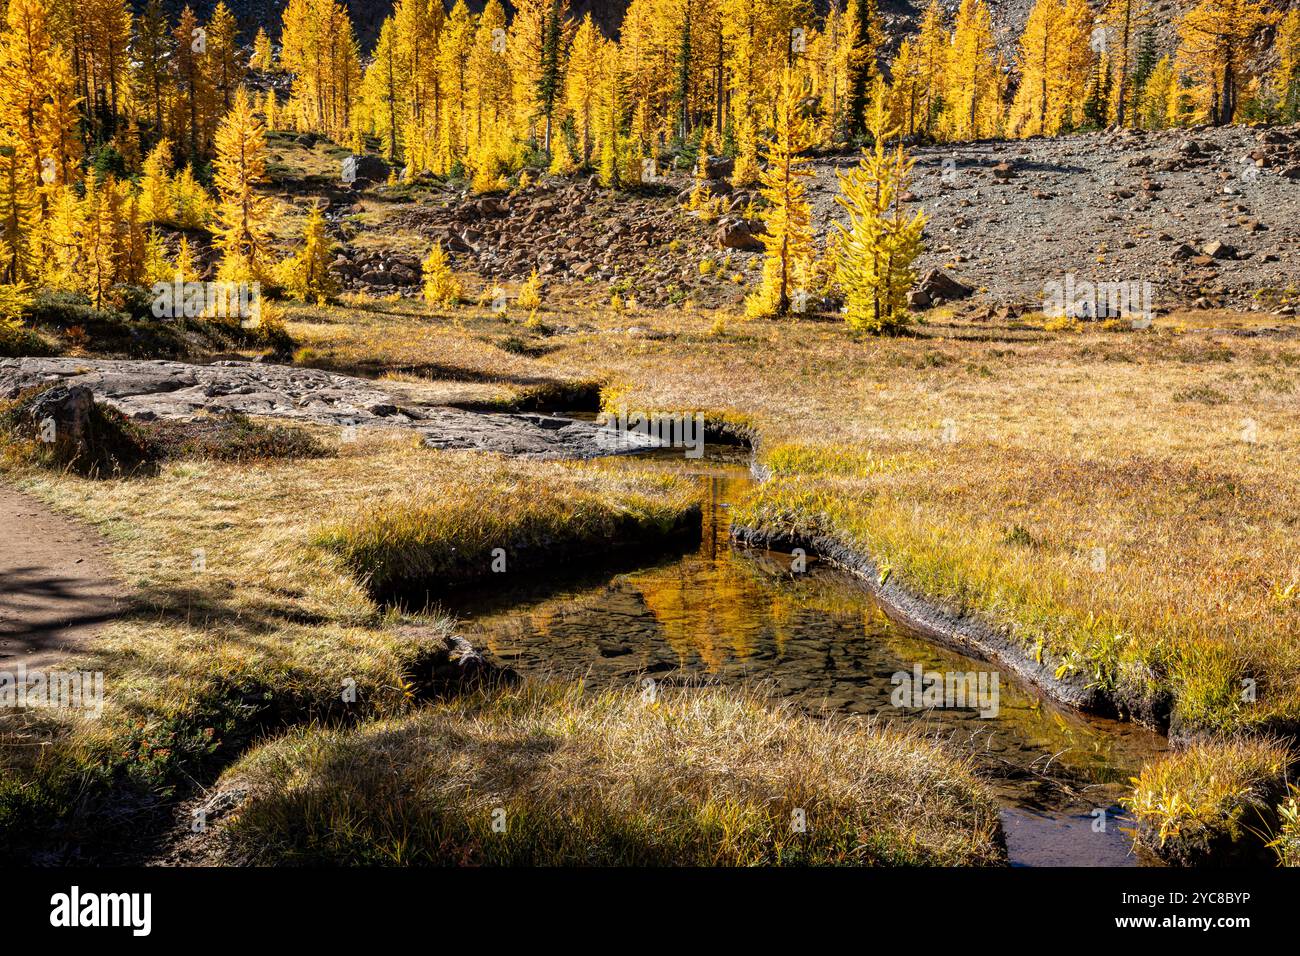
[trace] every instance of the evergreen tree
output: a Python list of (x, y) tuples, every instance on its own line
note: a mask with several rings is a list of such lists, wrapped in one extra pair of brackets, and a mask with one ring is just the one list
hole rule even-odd
[[(1114, 111), (1116, 125), (1125, 126), (1131, 121), (1131, 104), (1134, 98), (1133, 76), (1139, 38), (1151, 23), (1152, 12), (1147, 0), (1108, 0), (1100, 18), (1106, 37), (1104, 54), (1114, 75), (1113, 84)], [(1106, 125), (1104, 119), (1097, 125)]]
[(168, 27), (167, 19), (160, 0), (147, 0), (143, 14), (137, 22), (137, 31), (135, 41), (132, 45), (132, 52), (139, 62), (136, 74), (139, 101), (146, 105), (152, 118), (155, 132), (160, 136), (164, 134), (164, 112), (169, 91), (168, 63), (174, 39)]

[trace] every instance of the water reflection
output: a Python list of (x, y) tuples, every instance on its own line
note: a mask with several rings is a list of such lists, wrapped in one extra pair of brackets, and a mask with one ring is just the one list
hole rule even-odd
[[(998, 668), (936, 647), (893, 624), (852, 576), (811, 562), (807, 574), (792, 575), (789, 555), (733, 549), (728, 536), (728, 507), (751, 485), (743, 466), (714, 467), (700, 477), (704, 525), (698, 550), (674, 560), (533, 598), (526, 590), (499, 595), (492, 608), (479, 604), (464, 620), (468, 637), (525, 672), (584, 676), (591, 684), (630, 682), (648, 673), (659, 679), (686, 677), (724, 682), (760, 682), (775, 694), (793, 697), (809, 711), (869, 715), (910, 723), (949, 738), (976, 757), (1009, 805), (1022, 811), (1012, 822), (1029, 858), (1108, 863), (1127, 856), (1127, 845), (1111, 812), (1125, 781), (1164, 744), (1161, 738), (1133, 725), (1087, 718), (1058, 707), (1000, 673), (997, 717), (983, 719), (974, 708), (899, 709), (892, 705), (893, 674), (915, 668), (941, 672), (991, 671)], [(1085, 831), (1094, 807), (1107, 809), (1110, 835), (1098, 837), (1093, 857), (1041, 845), (1052, 834)], [(604, 467), (647, 467), (642, 463), (610, 463)]]

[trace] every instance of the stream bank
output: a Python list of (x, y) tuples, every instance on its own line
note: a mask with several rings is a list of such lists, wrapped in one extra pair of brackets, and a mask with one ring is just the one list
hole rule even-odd
[(1082, 714), (1056, 703), (1029, 677), (999, 661), (997, 716), (981, 717), (978, 707), (895, 707), (899, 674), (990, 674), (990, 665), (973, 654), (975, 647), (947, 647), (891, 617), (856, 576), (812, 557), (804, 573), (793, 573), (789, 553), (733, 547), (729, 507), (752, 486), (746, 450), (726, 449), (700, 462), (685, 462), (664, 452), (602, 462), (597, 467), (665, 469), (694, 476), (700, 485), (703, 528), (698, 549), (615, 574), (599, 561), (562, 584), (539, 582), (476, 596), (472, 604), (446, 606), (461, 618), (465, 638), (525, 674), (558, 678), (580, 676), (593, 688), (642, 681), (760, 686), (774, 696), (790, 699), (806, 712), (850, 715), (909, 724), (970, 752), (1004, 804), (1002, 819), (1012, 865), (1131, 865), (1137, 861), (1118, 800), (1141, 765), (1166, 749), (1164, 738), (1138, 725)]

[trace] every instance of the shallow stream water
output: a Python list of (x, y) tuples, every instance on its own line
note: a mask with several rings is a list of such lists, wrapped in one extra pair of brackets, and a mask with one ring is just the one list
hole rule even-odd
[[(1118, 801), (1130, 776), (1166, 745), (1162, 737), (1132, 724), (1087, 717), (1056, 705), (997, 665), (970, 659), (934, 645), (888, 619), (858, 578), (810, 558), (806, 573), (792, 574), (790, 555), (734, 547), (729, 536), (729, 506), (749, 489), (748, 452), (735, 451), (684, 464), (680, 453), (609, 460), (595, 467), (664, 468), (692, 475), (700, 485), (703, 525), (699, 548), (616, 574), (606, 568), (572, 569), (568, 578), (475, 596), (470, 607), (449, 606), (464, 624), (467, 637), (525, 673), (584, 677), (591, 685), (684, 678), (757, 685), (812, 712), (875, 715), (884, 720), (903, 721), (946, 738), (973, 757), (1003, 802), (1002, 818), (1012, 865), (1133, 865), (1138, 863)], [(997, 715), (983, 717), (975, 707), (896, 708), (894, 674), (919, 668), (924, 672), (998, 672)]]

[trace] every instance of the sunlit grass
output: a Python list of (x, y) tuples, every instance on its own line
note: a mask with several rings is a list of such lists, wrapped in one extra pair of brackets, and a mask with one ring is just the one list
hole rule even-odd
[(1138, 824), (1139, 839), (1160, 855), (1177, 862), (1197, 863), (1223, 852), (1226, 845), (1240, 841), (1248, 828), (1263, 836), (1274, 806), (1285, 789), (1285, 772), (1291, 756), (1285, 746), (1268, 740), (1241, 739), (1196, 744), (1148, 765), (1134, 782), (1133, 794), (1124, 802)]
[[(1101, 687), (1122, 708), (1192, 733), (1300, 726), (1300, 563), (1294, 531), (1300, 496), (1290, 476), (1300, 470), (1300, 439), (1290, 425), (1300, 352), (1272, 340), (1186, 330), (1182, 315), (1144, 332), (1082, 331), (1056, 335), (1015, 323), (969, 323), (932, 311), (914, 339), (855, 339), (837, 322), (733, 322), (725, 339), (709, 335), (717, 316), (670, 309), (638, 316), (636, 337), (619, 332), (627, 317), (600, 310), (577, 311), (567, 320), (585, 333), (552, 337), (543, 356), (506, 355), (489, 345), (495, 321), (464, 310), (413, 335), (459, 336), (459, 354), (520, 379), (603, 379), (605, 406), (640, 410), (727, 409), (758, 433), (762, 461), (778, 480), (739, 514), (775, 527), (833, 530), (889, 566), (909, 588), (979, 613), (1019, 635), (1028, 652), (1056, 654), (1072, 677)], [(373, 340), (367, 319), (329, 328), (359, 350)], [(1252, 324), (1250, 316), (1215, 315), (1215, 328)], [(1179, 400), (1198, 389), (1213, 389), (1216, 405)]]
[(519, 688), (440, 702), (410, 719), (377, 723), (347, 732), (292, 731), (229, 769), (218, 787), (249, 795), (224, 834), (227, 860), (242, 863), (596, 865), (916, 864), (974, 865), (1000, 862), (995, 803), (967, 765), (936, 741), (862, 721), (818, 720), (738, 689), (661, 689), (652, 697), (634, 689), (585, 694), (577, 687), (527, 683)]
[(686, 505), (667, 480), (591, 475), (570, 464), (511, 461), (495, 456), (418, 448), (408, 435), (367, 435), (338, 445), (337, 429), (314, 429), (321, 443), (337, 448), (337, 458), (256, 463), (198, 459), (164, 464), (156, 476), (94, 481), (33, 470), (8, 473), (24, 489), (96, 525), (110, 542), (115, 569), (132, 592), (132, 609), (104, 629), (83, 657), (67, 666), (105, 672), (106, 705), (99, 720), (81, 719), (66, 711), (0, 711), (0, 826), (8, 851), (16, 852), (56, 824), (81, 835), (108, 829), (116, 815), (104, 807), (149, 793), (151, 800), (192, 784), (261, 735), (301, 721), (337, 722), (403, 713), (415, 704), (422, 660), (453, 627), (447, 618), (390, 614), (376, 604), (344, 561), (312, 540), (317, 527), (340, 526), (367, 504), (407, 497), (418, 488), (430, 509), (441, 503), (447, 542), (463, 541), (484, 507), (495, 501), (497, 528), (505, 541), (532, 517), (548, 513), (560, 530), (575, 510), (610, 516), (623, 507), (619, 493), (635, 488), (644, 515), (680, 514)]
[[(752, 322), (693, 310), (554, 310), (546, 336), (479, 306), (431, 312), (422, 303), (381, 301), (360, 309), (289, 306), (284, 310), (295, 338), (323, 367), (359, 369), (452, 401), (483, 401), (503, 408), (554, 382), (600, 381), (605, 401), (640, 411), (697, 410), (755, 431), (772, 480), (735, 515), (756, 527), (831, 536), (863, 551), (916, 593), (978, 614), (1016, 634), (1028, 655), (1051, 655), (1065, 676), (1097, 686), (1124, 710), (1170, 723), (1180, 738), (1300, 727), (1300, 581), (1295, 526), (1300, 510), (1300, 438), (1291, 427), (1300, 353), (1283, 342), (1159, 326), (1150, 332), (1046, 332), (1015, 323), (969, 323), (935, 312), (907, 339), (858, 339), (835, 322)], [(378, 514), (382, 545), (419, 539), (427, 526), (447, 541), (465, 515), (439, 488), (516, 507), (542, 530), (592, 518), (546, 497), (501, 490), (539, 481), (560, 498), (595, 493), (563, 465), (515, 465), (487, 455), (430, 453), (399, 442), (379, 448), (364, 442), (334, 460), (250, 468), (203, 462), (168, 465), (157, 479), (92, 484), (68, 477), (27, 477), (36, 493), (99, 524), (115, 543), (123, 573), (140, 591), (146, 614), (112, 626), (98, 645), (119, 676), (109, 709), (128, 706), (148, 724), (159, 714), (203, 714), (234, 685), (308, 701), (333, 700), (340, 672), (349, 667), (362, 677), (376, 716), (405, 715), (404, 667), (412, 652), (410, 622), (385, 617), (359, 581), (372, 562), (350, 564), (311, 537), (319, 528), (355, 528)], [(112, 718), (93, 732), (49, 722), (22, 728), (25, 742), (4, 751), (11, 768), (38, 752), (29, 742), (64, 739), (68, 755), (119, 742)], [(433, 494), (433, 514), (403, 490), (410, 486)], [(193, 548), (206, 549), (208, 572), (190, 571)], [(290, 709), (313, 720), (313, 705)]]
[(368, 499), (343, 521), (327, 525), (314, 537), (317, 544), (335, 553), (374, 592), (384, 594), (399, 589), (422, 588), (434, 592), (458, 585), (486, 580), (511, 581), (574, 558), (596, 559), (627, 547), (662, 547), (666, 540), (699, 529), (699, 507), (691, 484), (667, 476), (639, 477), (556, 466), (533, 478), (515, 471), (505, 481), (459, 480), (440, 476), (436, 483), (408, 484), (397, 493), (380, 500)]

